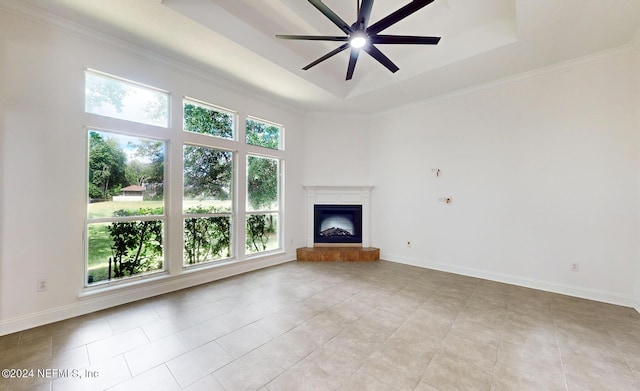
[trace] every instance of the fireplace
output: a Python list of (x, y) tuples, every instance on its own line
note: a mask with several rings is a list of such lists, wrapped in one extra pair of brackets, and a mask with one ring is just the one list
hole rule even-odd
[(362, 205), (324, 204), (316, 204), (314, 207), (314, 243), (325, 243), (342, 244), (347, 243), (362, 244)]
[(380, 248), (370, 247), (371, 240), (370, 235), (370, 192), (373, 186), (304, 186), (307, 197), (306, 217), (306, 224), (307, 247), (296, 248), (296, 258), (301, 261), (377, 261), (380, 257)]
[[(371, 220), (370, 217), (370, 196), (371, 186), (304, 186), (307, 195), (306, 212), (306, 243), (308, 248), (319, 247), (342, 247), (346, 248), (351, 247), (367, 248), (371, 246), (370, 229)], [(358, 231), (355, 235), (361, 236), (357, 242), (339, 242), (327, 243), (326, 240), (318, 242), (315, 231), (316, 219), (315, 211), (316, 206), (333, 207), (337, 207), (339, 214), (346, 212), (339, 209), (342, 207), (351, 207), (356, 206), (360, 208), (359, 219), (359, 225), (354, 224), (354, 230)]]

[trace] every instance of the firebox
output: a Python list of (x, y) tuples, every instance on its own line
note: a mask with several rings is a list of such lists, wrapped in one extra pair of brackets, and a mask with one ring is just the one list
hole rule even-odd
[(362, 243), (362, 205), (349, 205), (337, 204), (333, 205), (317, 204), (314, 207), (314, 243)]

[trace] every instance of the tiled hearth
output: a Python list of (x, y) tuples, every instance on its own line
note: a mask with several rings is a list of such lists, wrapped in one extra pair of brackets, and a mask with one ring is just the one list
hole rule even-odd
[(379, 254), (380, 250), (378, 248), (364, 247), (309, 247), (305, 248), (298, 248), (296, 254), (299, 261), (329, 262), (342, 261), (351, 261), (362, 262), (375, 261), (379, 260)]

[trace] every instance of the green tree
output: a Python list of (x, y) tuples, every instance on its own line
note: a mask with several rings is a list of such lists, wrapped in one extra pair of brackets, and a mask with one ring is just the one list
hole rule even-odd
[(279, 149), (280, 145), (280, 127), (273, 125), (250, 119), (247, 119), (246, 124), (246, 143), (252, 145), (260, 146), (272, 149)]
[(220, 137), (229, 138), (233, 138), (233, 114), (225, 113), (190, 104), (185, 104), (184, 109), (184, 129), (187, 131), (208, 134)]
[[(131, 221), (115, 222), (108, 226), (109, 233), (113, 241), (112, 250), (113, 257), (109, 257), (109, 269), (108, 274), (109, 278), (120, 278), (162, 268), (162, 223), (158, 220), (143, 220), (139, 221)], [(153, 215), (162, 213), (161, 209), (141, 208), (137, 210), (116, 210), (113, 215), (119, 217), (141, 215)]]
[[(192, 197), (214, 197), (218, 199), (229, 199), (231, 194), (232, 166), (232, 152), (193, 146), (184, 146), (184, 181), (185, 195)], [(214, 135), (222, 137), (233, 137), (233, 119), (231, 114), (224, 113), (191, 104), (184, 104), (184, 130)]]
[[(231, 256), (231, 240), (230, 236), (231, 230), (230, 217), (226, 216), (210, 216), (208, 217), (194, 217), (185, 219), (184, 232), (184, 251), (186, 260), (188, 264), (194, 264), (212, 260)], [(187, 209), (184, 213), (193, 214), (213, 213), (220, 212), (216, 207), (203, 207), (200, 206)]]
[(144, 110), (147, 114), (148, 118), (157, 121), (158, 124), (167, 124), (168, 106), (168, 99), (167, 95), (163, 94), (154, 94), (150, 100), (148, 101)]
[(118, 144), (117, 140), (109, 138), (105, 139), (100, 133), (91, 131), (89, 141), (89, 193), (91, 198), (101, 198), (106, 199), (118, 191), (123, 186), (128, 185), (125, 171), (127, 158), (125, 153)]
[(133, 146), (135, 149), (135, 156), (141, 158), (145, 163), (134, 161), (130, 162), (127, 168), (131, 173), (130, 179), (137, 179), (136, 182), (129, 181), (132, 183), (136, 183), (140, 185), (147, 184), (147, 189), (144, 196), (153, 199), (162, 199), (163, 195), (164, 173), (164, 144), (160, 141), (142, 139)]
[(271, 235), (275, 233), (276, 229), (272, 215), (258, 214), (260, 215), (251, 215), (247, 218), (246, 227), (247, 236), (246, 239), (246, 248), (252, 252), (258, 252), (265, 251), (267, 247), (267, 243)]
[(247, 182), (248, 198), (249, 205), (255, 210), (260, 210), (271, 209), (278, 204), (278, 159), (267, 158), (256, 156), (248, 156)]
[(135, 184), (141, 186), (146, 183), (149, 183), (149, 165), (145, 163), (142, 163), (136, 160), (135, 160), (128, 163), (125, 170), (126, 179), (129, 184)]
[(184, 146), (184, 189), (185, 195), (192, 197), (214, 197), (221, 200), (229, 199), (231, 194), (232, 166), (232, 153), (228, 151), (224, 151), (208, 148), (192, 146)]
[(98, 108), (106, 104), (111, 105), (120, 113), (123, 107), (123, 99), (128, 93), (126, 86), (122, 83), (95, 75), (91, 74), (87, 74), (86, 79), (85, 99), (86, 109), (89, 112), (93, 112)]

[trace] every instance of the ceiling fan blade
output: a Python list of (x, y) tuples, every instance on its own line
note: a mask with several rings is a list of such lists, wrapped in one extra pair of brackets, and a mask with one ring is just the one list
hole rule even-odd
[(360, 51), (360, 49), (356, 48), (352, 48), (350, 55), (350, 58), (347, 71), (346, 78), (345, 80), (351, 80), (355, 69), (356, 64)]
[(320, 0), (307, 0), (312, 4), (329, 19), (344, 32), (347, 34), (353, 33), (351, 27)]
[(302, 68), (303, 70), (307, 70), (325, 60), (343, 51), (349, 47), (349, 43), (346, 43), (334, 50), (321, 57), (313, 62)]
[(282, 39), (293, 40), (299, 40), (322, 41), (332, 41), (345, 42), (350, 39), (346, 36), (318, 36), (296, 35), (276, 35), (276, 38)]
[(393, 73), (399, 70), (399, 69), (392, 61), (373, 45), (369, 45), (364, 47), (365, 51), (369, 54)]
[(441, 38), (441, 37), (410, 36), (396, 35), (376, 35), (370, 38), (372, 43), (377, 44), (422, 44), (437, 45)]
[(367, 28), (367, 32), (370, 36), (375, 34), (385, 29), (403, 19), (419, 10), (429, 4), (435, 0), (413, 0), (412, 2), (404, 6)]
[(362, 0), (357, 20), (357, 22), (362, 30), (365, 30), (368, 25), (369, 20), (374, 0)]

